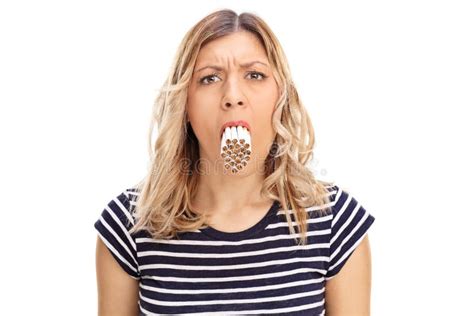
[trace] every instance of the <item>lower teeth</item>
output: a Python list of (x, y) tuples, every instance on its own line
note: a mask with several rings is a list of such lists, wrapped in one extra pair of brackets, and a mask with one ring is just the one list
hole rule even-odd
[(251, 153), (251, 140), (250, 135), (246, 128), (239, 126), (237, 127), (227, 127), (224, 132), (221, 139), (221, 143), (220, 154), (224, 161), (224, 167), (234, 173), (241, 171), (248, 163)]

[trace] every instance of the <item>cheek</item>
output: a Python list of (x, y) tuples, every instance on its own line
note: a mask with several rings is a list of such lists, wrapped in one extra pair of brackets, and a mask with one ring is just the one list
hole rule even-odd
[(205, 143), (207, 138), (209, 138), (210, 130), (212, 119), (210, 115), (204, 115), (202, 114), (207, 112), (203, 111), (193, 111), (192, 110), (190, 114), (189, 112), (191, 125), (192, 127), (194, 132), (200, 143)]
[(260, 108), (254, 112), (255, 116), (255, 122), (256, 124), (255, 129), (254, 142), (258, 148), (259, 155), (263, 155), (267, 153), (267, 150), (272, 143), (275, 135), (272, 124), (272, 116), (274, 108), (273, 104), (267, 102), (265, 106)]
[[(272, 116), (275, 109), (278, 98), (278, 88), (275, 82), (275, 85), (271, 85), (262, 91), (266, 91), (264, 93), (260, 93), (254, 105), (256, 110), (254, 111), (256, 127), (256, 137), (255, 141), (259, 148), (258, 149), (259, 155), (265, 155), (273, 142), (276, 133), (273, 129), (272, 122)], [(278, 113), (274, 114), (278, 116)]]
[(206, 117), (207, 114), (212, 115), (215, 110), (215, 105), (217, 101), (217, 95), (208, 89), (202, 89), (190, 88), (187, 97), (187, 103), (186, 108), (190, 117), (193, 118)]
[(278, 86), (276, 81), (272, 80), (266, 84), (264, 88), (258, 90), (261, 90), (253, 96), (257, 97), (256, 98), (256, 104), (263, 114), (270, 116), (275, 108), (279, 95)]
[(203, 94), (194, 93), (194, 94), (188, 96), (186, 108), (191, 125), (196, 136), (201, 144), (205, 144), (211, 141), (212, 134), (214, 133), (212, 129), (215, 124), (217, 112), (214, 106), (215, 102), (212, 98), (213, 97)]
[(267, 129), (272, 127), (272, 123), (271, 123), (273, 112), (275, 109), (278, 98), (278, 90), (276, 84), (275, 85), (271, 85), (267, 88), (261, 91), (258, 96), (258, 100), (255, 105), (257, 110), (255, 112), (258, 117), (259, 122)]

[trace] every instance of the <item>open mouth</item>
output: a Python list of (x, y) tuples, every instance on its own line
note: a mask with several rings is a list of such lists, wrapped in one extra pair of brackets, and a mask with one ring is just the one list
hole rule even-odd
[(247, 130), (250, 134), (250, 126), (248, 122), (244, 120), (239, 120), (237, 121), (231, 121), (224, 123), (221, 129), (220, 133), (221, 137), (227, 127), (236, 127), (240, 126), (247, 129)]

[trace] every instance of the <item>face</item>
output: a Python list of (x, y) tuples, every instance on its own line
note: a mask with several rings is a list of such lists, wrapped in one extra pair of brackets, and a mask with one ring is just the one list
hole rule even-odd
[(212, 168), (218, 163), (223, 164), (220, 154), (221, 136), (220, 132), (223, 124), (229, 121), (246, 120), (250, 126), (250, 131), (252, 146), (252, 152), (248, 165), (237, 174), (244, 174), (257, 171), (263, 164), (276, 134), (272, 127), (271, 118), (279, 96), (279, 89), (272, 72), (271, 67), (263, 47), (254, 35), (245, 31), (225, 36), (208, 43), (200, 49), (189, 86), (186, 108), (192, 128), (199, 142), (201, 161), (209, 161)]

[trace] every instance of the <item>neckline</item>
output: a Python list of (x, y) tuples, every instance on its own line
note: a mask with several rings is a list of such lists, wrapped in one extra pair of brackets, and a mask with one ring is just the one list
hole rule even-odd
[(253, 235), (259, 232), (265, 228), (269, 223), (274, 214), (276, 214), (279, 208), (279, 202), (276, 200), (274, 200), (271, 206), (268, 210), (263, 218), (259, 222), (248, 228), (242, 231), (234, 232), (226, 232), (218, 230), (210, 226), (206, 226), (205, 228), (200, 228), (199, 231), (207, 235), (216, 239), (228, 241), (237, 241)]

